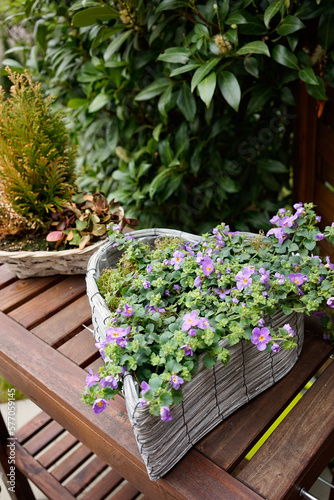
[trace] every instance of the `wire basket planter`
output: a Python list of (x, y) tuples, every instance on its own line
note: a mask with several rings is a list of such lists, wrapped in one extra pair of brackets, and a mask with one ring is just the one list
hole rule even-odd
[[(266, 324), (276, 331), (288, 322), (296, 333), (297, 347), (291, 350), (282, 349), (277, 353), (260, 353), (254, 345), (243, 341), (231, 347), (226, 338), (220, 341), (221, 345), (229, 349), (231, 357), (227, 365), (217, 363), (209, 370), (204, 366), (202, 354), (199, 358), (199, 369), (190, 382), (186, 382), (183, 387), (183, 401), (171, 407), (173, 419), (167, 423), (149, 413), (149, 408), (140, 404), (139, 385), (129, 372), (124, 376), (123, 392), (129, 417), (140, 452), (151, 480), (157, 480), (167, 473), (195, 443), (232, 413), (278, 381), (290, 371), (297, 361), (302, 348), (304, 336), (304, 319), (302, 314), (293, 313), (286, 315), (280, 309), (266, 319)], [(92, 310), (92, 317), (95, 339), (100, 342), (106, 338), (105, 331), (110, 316), (110, 312), (95, 283), (104, 269), (114, 267), (121, 256), (121, 251), (108, 242), (93, 255), (89, 262), (86, 276), (87, 292)], [(133, 238), (152, 244), (157, 237), (165, 236), (178, 237), (192, 243), (200, 241), (201, 237), (180, 231), (165, 229), (150, 229), (133, 232)]]

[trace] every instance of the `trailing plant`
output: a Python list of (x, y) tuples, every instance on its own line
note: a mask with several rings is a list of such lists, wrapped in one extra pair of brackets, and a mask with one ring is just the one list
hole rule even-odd
[(298, 80), (305, 84), (308, 92), (319, 102), (320, 112), (326, 99), (326, 87), (334, 85), (332, 20), (334, 15), (334, 6), (331, 0), (275, 0), (253, 1), (211, 0), (204, 2), (166, 0), (76, 1), (69, 6), (67, 2), (31, 2), (24, 2), (26, 19), (34, 26), (35, 45), (27, 62), (57, 100), (73, 110), (72, 132), (79, 145), (80, 185), (85, 189), (94, 189), (116, 197), (125, 205), (127, 213), (136, 214), (144, 226), (174, 226), (197, 231), (222, 220), (233, 222), (237, 228), (263, 227), (277, 207), (290, 200), (291, 131), (294, 117), (294, 89)]
[(13, 85), (10, 90), (10, 97), (6, 100), (4, 90), (0, 87), (0, 170), (1, 188), (12, 208), (33, 229), (43, 227), (50, 218), (50, 213), (61, 209), (71, 198), (75, 190), (75, 150), (71, 147), (62, 114), (53, 112), (51, 108), (51, 98), (44, 99), (42, 95), (41, 83), (33, 83), (32, 78), (26, 70), (23, 74), (14, 73), (7, 67), (9, 78)]
[(69, 245), (78, 246), (81, 250), (88, 244), (94, 243), (107, 234), (107, 230), (114, 225), (122, 229), (127, 226), (134, 227), (138, 225), (138, 221), (134, 219), (129, 219), (125, 217), (123, 209), (118, 204), (110, 203), (106, 200), (105, 196), (100, 193), (79, 193), (73, 197), (71, 202), (67, 204), (61, 212), (52, 212), (52, 217), (53, 221), (51, 224), (56, 230), (49, 232), (46, 239), (49, 243), (54, 242), (56, 249)]
[(293, 213), (282, 208), (270, 221), (273, 227), (265, 234), (253, 235), (233, 232), (223, 223), (214, 228), (211, 234), (204, 234), (199, 242), (191, 244), (176, 238), (158, 240), (154, 248), (117, 230), (111, 234), (114, 245), (124, 252), (122, 258), (116, 267), (103, 273), (98, 281), (99, 290), (111, 310), (105, 340), (96, 343), (105, 363), (95, 375), (90, 369), (82, 398), (97, 414), (106, 408), (109, 400), (122, 390), (123, 377), (126, 372), (133, 373), (141, 387), (141, 404), (149, 407), (149, 412), (165, 421), (171, 420), (170, 406), (182, 401), (182, 385), (198, 371), (198, 357), (202, 355), (204, 365), (209, 369), (219, 362), (226, 364), (229, 360), (229, 351), (219, 342), (224, 338), (232, 346), (242, 341), (254, 344), (259, 351), (276, 353), (281, 349), (292, 349), (296, 344), (295, 333), (288, 321), (277, 332), (272, 328), (269, 316), (280, 310), (287, 316), (293, 312), (310, 314), (315, 311), (320, 315), (326, 338), (334, 340), (333, 330), (334, 314), (334, 267), (329, 258), (321, 259), (317, 254), (317, 242), (326, 238), (334, 244), (334, 223), (321, 232), (316, 226), (320, 219), (313, 210), (313, 204), (296, 203)]

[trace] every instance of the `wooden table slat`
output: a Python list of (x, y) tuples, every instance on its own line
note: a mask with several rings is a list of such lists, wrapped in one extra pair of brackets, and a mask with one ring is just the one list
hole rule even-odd
[(17, 280), (0, 290), (0, 310), (6, 312), (10, 312), (13, 308), (18, 307), (27, 301), (35, 297), (39, 294), (51, 287), (62, 279), (58, 276), (49, 276), (51, 277), (31, 278), (23, 280)]
[[(69, 482), (66, 482), (66, 488), (75, 496), (79, 495), (85, 488), (88, 485), (96, 479), (107, 467), (104, 461), (98, 457), (94, 457), (94, 459), (72, 477)], [(122, 477), (118, 475), (121, 481)]]
[(283, 378), (271, 388), (258, 396), (235, 412), (232, 419), (229, 418), (217, 427), (194, 447), (227, 471), (233, 470), (262, 435), (285, 408), (330, 355), (333, 347), (319, 338), (308, 334), (306, 337), (300, 358), (287, 377)]
[[(89, 492), (82, 496), (80, 500), (101, 500), (105, 498), (112, 488), (114, 488), (120, 483), (119, 479), (120, 477), (118, 474), (111, 470), (104, 478), (100, 480), (98, 484), (92, 488)], [(136, 498), (140, 492), (129, 483), (124, 483), (121, 488), (117, 493), (113, 495), (112, 500), (132, 500)]]
[(75, 334), (82, 329), (82, 324), (90, 323), (91, 319), (91, 310), (90, 312), (88, 297), (83, 295), (61, 310), (53, 315), (42, 323), (33, 328), (32, 332), (53, 347), (57, 347), (67, 340), (70, 336)]
[(38, 457), (38, 461), (43, 467), (47, 469), (52, 466), (55, 462), (61, 458), (77, 444), (78, 440), (72, 435), (67, 433), (60, 439), (55, 442), (52, 447), (48, 448), (42, 455)]
[(5, 264), (1, 264), (3, 265), (0, 265), (0, 289), (8, 285), (17, 279), (15, 273), (9, 270)]
[[(102, 365), (102, 360), (99, 352), (95, 346), (95, 340), (92, 333), (88, 330), (84, 329), (58, 348), (58, 351), (67, 357), (80, 366), (85, 366), (93, 362), (98, 358)], [(88, 324), (87, 326), (92, 327)]]
[(55, 467), (52, 471), (52, 475), (59, 481), (62, 482), (68, 477), (78, 468), (90, 457), (94, 454), (85, 446), (81, 444), (80, 446), (58, 464)]
[(26, 441), (32, 437), (43, 428), (52, 421), (51, 417), (44, 412), (40, 412), (27, 423), (21, 427), (16, 431), (15, 436), (22, 445)]
[[(251, 485), (271, 500), (276, 500), (299, 497), (298, 485), (308, 489), (319, 473), (332, 457), (334, 449), (334, 432), (333, 423), (334, 403), (333, 398), (329, 397), (329, 392), (334, 390), (334, 362), (332, 362), (321, 376), (306, 393), (254, 456), (249, 463), (239, 474), (238, 478)], [(323, 461), (320, 465), (320, 470), (314, 469), (315, 456), (323, 454)], [(306, 479), (307, 474), (313, 468), (313, 475)], [(323, 443), (326, 443), (327, 450), (321, 449)]]
[(23, 447), (33, 456), (40, 452), (42, 450), (48, 445), (56, 438), (61, 435), (64, 431), (63, 427), (58, 424), (57, 422), (53, 421), (48, 426), (44, 428), (37, 434), (30, 439)]
[(36, 297), (26, 302), (10, 312), (8, 315), (27, 328), (32, 328), (60, 310), (67, 305), (85, 293), (85, 283), (82, 276), (72, 276), (51, 287), (47, 290)]

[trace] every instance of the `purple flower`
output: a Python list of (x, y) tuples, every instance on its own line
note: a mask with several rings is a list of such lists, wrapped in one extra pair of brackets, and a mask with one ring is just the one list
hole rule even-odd
[(201, 266), (205, 276), (209, 276), (214, 270), (215, 269), (214, 266), (212, 259), (210, 257), (206, 256), (203, 261)]
[(284, 325), (283, 326), (283, 327), (287, 332), (289, 335), (289, 336), (293, 337), (295, 336), (295, 332), (290, 325), (291, 324), (286, 324)]
[(334, 270), (334, 264), (331, 263), (330, 258), (331, 257), (327, 256), (326, 257), (327, 266), (332, 270)]
[(324, 234), (320, 233), (318, 233), (315, 237), (316, 240), (319, 241), (323, 240), (325, 238)]
[(172, 375), (169, 382), (175, 390), (179, 389), (180, 385), (184, 383), (184, 380), (180, 377), (175, 374), (172, 374)]
[(86, 384), (88, 388), (95, 384), (99, 382), (100, 379), (98, 374), (96, 374), (94, 375), (92, 370), (93, 369), (89, 368), (89, 373), (86, 377)]
[(332, 308), (334, 309), (334, 297), (330, 297), (327, 301), (327, 305)]
[(293, 226), (295, 221), (297, 217), (298, 216), (294, 215), (289, 217), (287, 216), (283, 217), (278, 223), (282, 228), (288, 227), (292, 227)]
[(198, 322), (197, 327), (203, 330), (205, 330), (207, 328), (211, 328), (211, 327), (207, 318), (203, 317), (200, 317)]
[(202, 263), (204, 259), (203, 256), (203, 254), (200, 250), (197, 254), (195, 261), (196, 259), (196, 263), (200, 264)]
[(230, 293), (230, 289), (214, 288), (214, 290), (221, 300), (225, 299), (228, 294)]
[(295, 204), (294, 203), (293, 207), (295, 210), (299, 209), (303, 207), (303, 203), (301, 202), (299, 202)]
[(197, 288), (201, 287), (203, 279), (203, 277), (199, 276), (197, 276), (194, 281), (194, 286)]
[(212, 230), (212, 234), (217, 234), (218, 232), (218, 228), (213, 228)]
[(271, 339), (270, 332), (268, 328), (259, 328), (257, 327), (252, 330), (252, 333), (251, 342), (256, 345), (259, 351), (264, 351), (268, 343)]
[(243, 271), (239, 271), (236, 275), (235, 277), (238, 290), (242, 290), (248, 286), (252, 283), (252, 278), (250, 278), (251, 272), (248, 270), (245, 271), (245, 268)]
[(151, 387), (146, 381), (142, 381), (140, 385), (141, 385), (141, 395), (144, 396), (144, 395), (147, 391), (151, 389)]
[(263, 318), (262, 317), (258, 322), (258, 326), (262, 328), (263, 326), (264, 328), (265, 322)]
[(103, 388), (110, 387), (113, 389), (117, 389), (118, 385), (118, 384), (115, 378), (111, 376), (105, 376), (100, 382), (100, 383)]
[(174, 284), (173, 287), (176, 291), (177, 289), (177, 291), (182, 289), (182, 287), (180, 285), (176, 284)]
[(93, 405), (93, 410), (95, 414), (98, 414), (105, 410), (107, 405), (109, 405), (109, 404), (105, 399), (101, 398), (100, 398), (96, 400)]
[(288, 277), (292, 283), (294, 283), (300, 286), (304, 283), (304, 276), (300, 273), (294, 273), (296, 274), (290, 273)]
[(151, 273), (152, 271), (152, 266), (149, 264), (148, 263), (146, 270), (147, 273)]
[(146, 280), (143, 282), (143, 285), (144, 289), (147, 289), (151, 287), (151, 285), (150, 281)]
[(286, 211), (286, 209), (284, 208), (280, 208), (279, 211), (280, 214), (284, 214)]
[(120, 338), (116, 338), (116, 344), (117, 344), (122, 348), (124, 348), (127, 344), (128, 343), (126, 339), (124, 338), (118, 337)]
[(170, 265), (170, 261), (168, 259), (164, 259), (163, 262), (164, 265), (166, 266)]
[(188, 345), (186, 345), (188, 344), (184, 345), (178, 348), (180, 349), (184, 349), (185, 355), (188, 356), (193, 356), (193, 352), (192, 348)]
[(121, 229), (121, 225), (114, 225), (112, 228), (113, 231), (120, 231)]
[(171, 264), (174, 265), (174, 269), (177, 270), (181, 269), (179, 264), (184, 261), (184, 252), (179, 251), (175, 251), (173, 254), (173, 258), (171, 260)]
[(111, 342), (115, 340), (120, 337), (124, 337), (128, 335), (130, 333), (131, 329), (131, 327), (130, 326), (125, 329), (126, 328), (116, 327), (117, 328), (111, 327), (106, 330), (107, 335), (106, 340), (107, 342)]
[(271, 348), (274, 353), (278, 353), (280, 351), (280, 347), (277, 343), (273, 343), (273, 346), (272, 344)]
[(188, 335), (192, 337), (195, 337), (197, 334), (196, 330), (194, 328), (190, 328), (188, 332)]
[(315, 221), (318, 223), (321, 222), (321, 215), (320, 217), (319, 215), (315, 217)]
[(172, 420), (172, 415), (171, 417), (170, 409), (168, 407), (162, 406), (160, 412), (161, 420), (165, 422)]
[(275, 275), (276, 279), (277, 277), (278, 284), (283, 285), (285, 281), (285, 275), (283, 274), (278, 273), (280, 272), (276, 272)]
[(278, 228), (274, 228), (269, 230), (266, 235), (267, 237), (271, 235), (272, 233), (278, 240), (279, 244), (282, 244), (286, 238), (286, 236), (284, 233), (283, 229), (280, 227)]
[(263, 269), (265, 268), (260, 268), (259, 271), (261, 275), (260, 282), (263, 284), (268, 284), (270, 277), (270, 271), (268, 270)]
[(169, 296), (170, 294), (169, 290), (165, 290), (164, 293), (165, 296)]
[(239, 298), (238, 300), (235, 296), (232, 300), (232, 301), (236, 306), (239, 302)]
[(103, 349), (107, 346), (107, 342), (105, 340), (103, 341), (97, 342), (95, 343), (95, 347), (97, 347), (99, 349)]
[(184, 315), (183, 320), (182, 330), (184, 331), (188, 331), (192, 326), (196, 326), (198, 324), (199, 320), (197, 317), (197, 312), (198, 311), (194, 310), (190, 313), (188, 313)]
[(278, 215), (274, 215), (270, 220), (269, 222), (274, 225), (275, 224), (280, 221), (280, 216)]
[(124, 308), (124, 312), (123, 310), (121, 314), (127, 317), (131, 317), (133, 314), (134, 313), (133, 308), (126, 303), (125, 302)]

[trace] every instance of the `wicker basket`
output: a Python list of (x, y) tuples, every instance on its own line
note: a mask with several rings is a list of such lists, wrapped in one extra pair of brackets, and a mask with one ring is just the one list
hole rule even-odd
[(31, 277), (48, 276), (59, 274), (69, 275), (78, 274), (85, 274), (87, 270), (87, 264), (91, 256), (96, 252), (98, 248), (105, 244), (105, 239), (86, 247), (82, 250), (76, 248), (59, 251), (20, 251), (14, 252), (4, 251), (0, 251), (0, 264), (6, 264), (9, 270), (16, 274), (18, 278), (23, 279)]
[[(129, 418), (144, 462), (151, 480), (157, 480), (169, 471), (195, 443), (233, 412), (272, 385), (289, 372), (298, 359), (303, 343), (304, 332), (303, 315), (294, 313), (288, 316), (279, 311), (266, 319), (266, 324), (276, 329), (289, 322), (295, 331), (298, 347), (292, 350), (282, 350), (275, 354), (260, 353), (254, 345), (245, 342), (241, 342), (231, 347), (225, 338), (220, 344), (230, 350), (231, 359), (225, 367), (219, 362), (210, 370), (206, 369), (200, 356), (199, 370), (189, 383), (185, 383), (182, 390), (184, 398), (182, 402), (171, 407), (172, 421), (163, 423), (160, 418), (150, 415), (147, 407), (141, 407), (139, 400), (139, 389), (137, 383), (130, 373), (125, 375), (123, 389)], [(122, 253), (109, 242), (94, 254), (89, 261), (86, 279), (88, 296), (91, 304), (95, 336), (98, 341), (105, 339), (105, 330), (110, 314), (109, 310), (97, 288), (96, 281), (103, 269), (114, 266)], [(200, 237), (178, 231), (158, 229), (135, 231), (134, 238), (153, 243), (156, 237), (165, 235), (176, 236), (191, 242), (199, 241)]]

